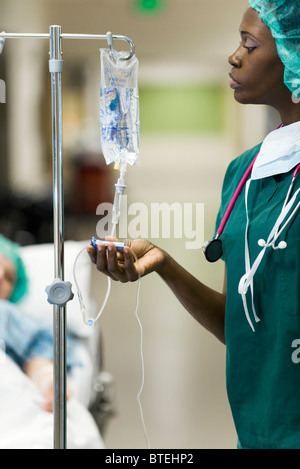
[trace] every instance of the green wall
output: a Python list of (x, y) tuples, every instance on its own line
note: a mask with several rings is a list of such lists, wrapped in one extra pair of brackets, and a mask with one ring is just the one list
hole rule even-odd
[(140, 102), (140, 110), (141, 132), (162, 133), (221, 133), (224, 127), (224, 104), (223, 102), (224, 90), (221, 86), (215, 85), (209, 85), (207, 86), (159, 86), (155, 87), (145, 86), (140, 86), (139, 92)]

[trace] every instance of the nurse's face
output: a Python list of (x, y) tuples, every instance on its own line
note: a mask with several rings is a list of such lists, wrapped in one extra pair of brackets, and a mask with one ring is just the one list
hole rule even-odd
[(232, 67), (230, 74), (230, 86), (234, 91), (234, 97), (239, 103), (246, 104), (265, 104), (270, 105), (276, 108), (282, 104), (281, 101), (290, 98), (290, 93), (284, 82), (284, 67), (278, 55), (275, 41), (271, 34), (270, 29), (263, 23), (258, 14), (254, 9), (250, 8), (245, 13), (240, 28), (241, 41), (238, 48), (229, 58), (229, 62)]

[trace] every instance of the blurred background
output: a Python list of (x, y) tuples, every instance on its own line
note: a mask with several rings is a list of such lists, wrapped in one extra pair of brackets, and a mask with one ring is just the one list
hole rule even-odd
[[(63, 33), (120, 34), (133, 38), (139, 63), (139, 87), (141, 127), (140, 166), (127, 168), (127, 203), (141, 202), (150, 208), (152, 202), (204, 204), (204, 240), (212, 236), (224, 174), (228, 163), (242, 152), (261, 141), (277, 118), (264, 107), (238, 106), (228, 85), (228, 57), (236, 48), (240, 40), (238, 31), (242, 16), (248, 4), (246, 0), (91, 0), (0, 0), (0, 29), (9, 32), (47, 33), (51, 24), (61, 24)], [(139, 311), (144, 333), (145, 385), (141, 399), (152, 448), (236, 448), (236, 436), (225, 390), (225, 347), (200, 327), (184, 310), (155, 274), (142, 280)], [(6, 102), (0, 104), (0, 232), (23, 245), (52, 242), (52, 175), (50, 75), (48, 69), (48, 41), (41, 39), (8, 39), (0, 58), (0, 78), (6, 85)], [(99, 101), (100, 71), (99, 47), (107, 47), (105, 41), (63, 40), (63, 99), (65, 239), (83, 240), (95, 235), (97, 222), (96, 207), (103, 202), (111, 202), (117, 175), (104, 161), (100, 146)], [(103, 437), (107, 448), (144, 448), (145, 442), (136, 396), (141, 382), (140, 333), (134, 313), (136, 298), (136, 285), (113, 284), (110, 300), (101, 319), (105, 368), (113, 374), (116, 410)], [(186, 249), (186, 238), (153, 239), (203, 282), (218, 290), (222, 290), (224, 269), (222, 262), (209, 266), (198, 249)], [(107, 281), (95, 272), (92, 285), (95, 298), (101, 305)], [(115, 41), (116, 49), (128, 48), (126, 43)]]

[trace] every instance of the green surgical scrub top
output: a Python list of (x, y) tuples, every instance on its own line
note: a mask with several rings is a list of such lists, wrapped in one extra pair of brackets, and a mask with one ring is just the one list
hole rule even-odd
[[(223, 244), (223, 259), (226, 265), (227, 279), (227, 295), (225, 321), (227, 392), (238, 436), (238, 447), (248, 449), (300, 449), (300, 213), (297, 214), (279, 239), (287, 241), (287, 248), (282, 250), (269, 247), (254, 277), (254, 303), (260, 322), (255, 323), (252, 312), (250, 288), (247, 294), (247, 303), (255, 331), (253, 332), (246, 318), (241, 297), (237, 290), (240, 279), (245, 273), (245, 231), (246, 223), (245, 190), (244, 186), (221, 237)], [(288, 173), (251, 182), (248, 197), (248, 211), (250, 223), (248, 237), (251, 265), (262, 248), (258, 245), (259, 238), (266, 240), (280, 212), (290, 184), (293, 171)], [(221, 205), (217, 221), (218, 226), (238, 184), (249, 165), (259, 150), (259, 144), (233, 161), (229, 166), (224, 179)], [(300, 187), (300, 175), (298, 175), (294, 191)]]

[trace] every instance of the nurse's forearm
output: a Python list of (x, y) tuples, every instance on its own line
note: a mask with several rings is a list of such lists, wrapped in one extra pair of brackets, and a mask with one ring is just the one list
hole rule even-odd
[(161, 267), (157, 272), (164, 281), (170, 288), (181, 303), (192, 316), (204, 327), (216, 336), (219, 340), (225, 344), (224, 322), (225, 316), (225, 309), (226, 295), (213, 290), (203, 284), (181, 266), (171, 257), (167, 256), (165, 261)]

